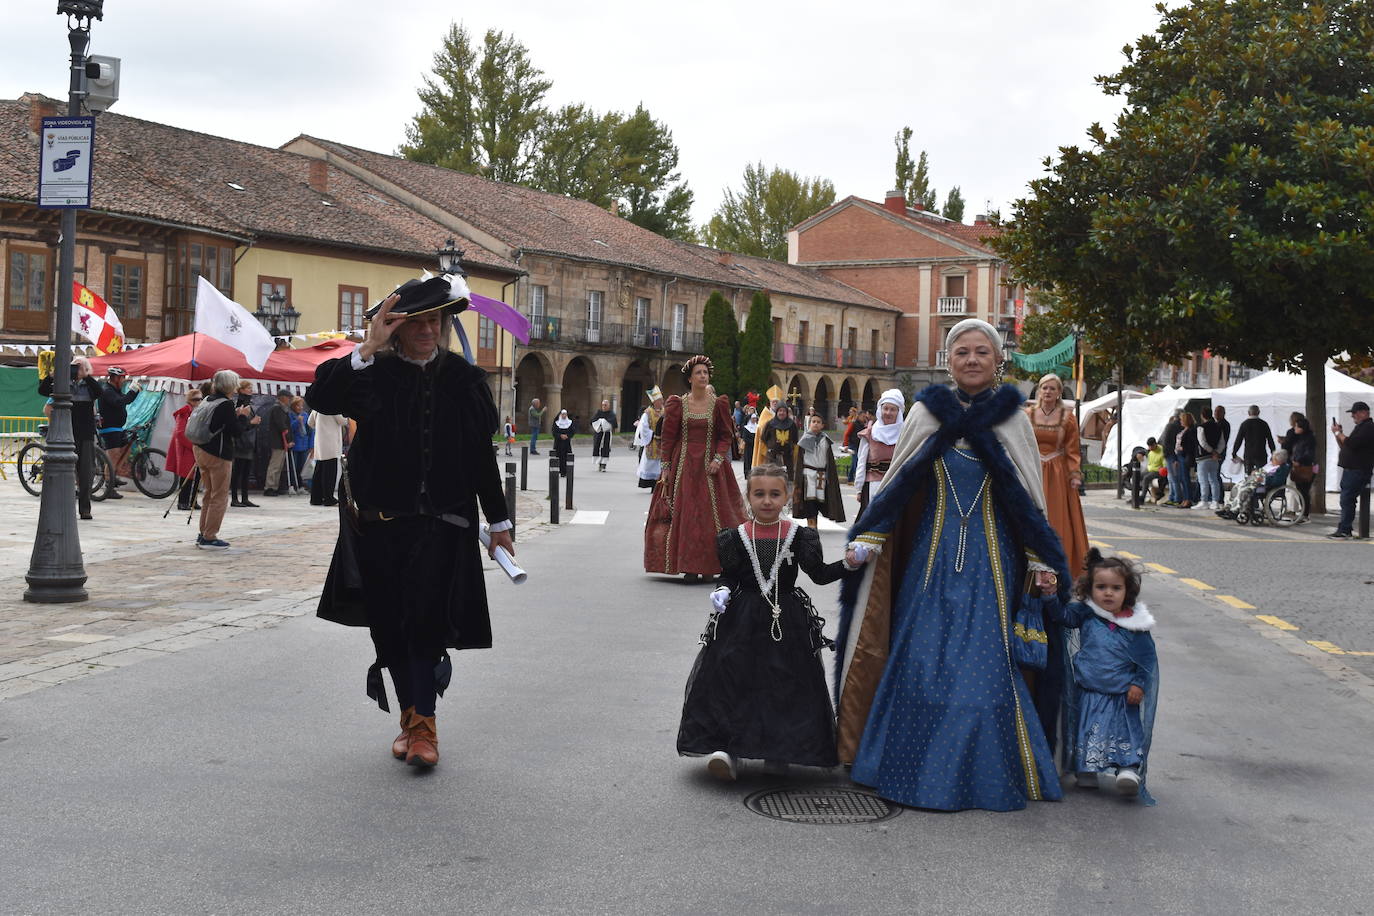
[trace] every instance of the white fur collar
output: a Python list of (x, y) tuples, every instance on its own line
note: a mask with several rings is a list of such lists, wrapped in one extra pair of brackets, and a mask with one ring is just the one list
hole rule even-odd
[(1137, 601), (1133, 608), (1133, 615), (1124, 617), (1117, 617), (1100, 607), (1091, 599), (1086, 599), (1085, 603), (1097, 616), (1124, 629), (1135, 631), (1148, 631), (1152, 629), (1156, 621), (1146, 604), (1142, 601)]

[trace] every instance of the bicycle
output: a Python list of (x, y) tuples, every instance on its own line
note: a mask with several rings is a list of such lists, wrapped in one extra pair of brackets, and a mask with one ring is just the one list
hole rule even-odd
[(150, 499), (166, 498), (178, 488), (180, 481), (177, 476), (166, 469), (166, 453), (160, 449), (153, 448), (148, 445), (151, 423), (144, 423), (127, 430), (131, 446), (129, 459), (130, 475), (137, 489)]
[[(27, 492), (36, 497), (41, 496), (46, 445), (47, 425), (40, 425), (37, 432), (44, 438), (25, 445), (20, 451), (16, 460), (16, 470), (21, 484)], [(97, 442), (93, 449), (93, 455), (90, 497), (93, 501), (105, 500), (107, 484), (114, 479), (114, 471), (108, 457)]]

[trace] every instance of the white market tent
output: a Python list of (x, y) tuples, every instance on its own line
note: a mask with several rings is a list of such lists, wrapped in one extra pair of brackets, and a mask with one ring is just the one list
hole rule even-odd
[[(1114, 391), (1083, 404), (1080, 409), (1080, 434), (1083, 441), (1083, 460), (1101, 463), (1112, 463), (1116, 460), (1114, 450), (1110, 456), (1110, 462), (1102, 462), (1101, 458), (1105, 453), (1101, 450), (1103, 445), (1101, 432), (1109, 420), (1111, 412), (1116, 410), (1118, 400), (1117, 393)], [(1127, 388), (1122, 393), (1123, 400), (1128, 401), (1148, 397), (1146, 393)]]
[(1211, 389), (1198, 389), (1176, 388), (1167, 386), (1151, 396), (1124, 401), (1122, 419), (1108, 434), (1103, 443), (1102, 464), (1111, 467), (1116, 464), (1117, 440), (1120, 435), (1124, 444), (1122, 452), (1123, 461), (1128, 461), (1132, 449), (1136, 446), (1145, 447), (1148, 437), (1159, 437), (1173, 412), (1183, 407), (1190, 400), (1207, 398), (1213, 393)]
[[(1268, 423), (1276, 440), (1288, 430), (1290, 414), (1294, 412), (1306, 413), (1306, 373), (1294, 373), (1275, 370), (1263, 373), (1245, 382), (1226, 388), (1214, 389), (1211, 393), (1213, 405), (1225, 406), (1233, 434), (1247, 415), (1248, 406), (1254, 405), (1260, 407), (1260, 417)], [(1327, 491), (1336, 491), (1339, 487), (1339, 472), (1336, 462), (1338, 446), (1330, 429), (1331, 418), (1335, 417), (1349, 431), (1353, 425), (1347, 410), (1356, 400), (1374, 404), (1374, 387), (1337, 371), (1329, 361), (1325, 367), (1326, 409), (1323, 416), (1310, 418), (1315, 433), (1327, 436), (1327, 463), (1323, 470)]]

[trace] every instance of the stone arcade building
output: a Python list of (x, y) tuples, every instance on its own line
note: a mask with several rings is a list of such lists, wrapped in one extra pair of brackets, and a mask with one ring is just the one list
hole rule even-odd
[(893, 343), (900, 309), (818, 271), (665, 239), (589, 203), (301, 135), (284, 149), (320, 159), (518, 266), (524, 274), (505, 298), (533, 320), (531, 345), (520, 347), (515, 358), (515, 400), (520, 412), (537, 396), (555, 414), (561, 406), (586, 423), (604, 399), (610, 401), (627, 429), (642, 409), (645, 391), (657, 384), (670, 394), (683, 390), (679, 366), (689, 356), (701, 350), (703, 304), (713, 291), (720, 290), (731, 303), (742, 328), (755, 290), (770, 295), (775, 346), (773, 382), (784, 388), (795, 403), (820, 410), (832, 423), (835, 413), (860, 402), (872, 405), (880, 391), (895, 382)]

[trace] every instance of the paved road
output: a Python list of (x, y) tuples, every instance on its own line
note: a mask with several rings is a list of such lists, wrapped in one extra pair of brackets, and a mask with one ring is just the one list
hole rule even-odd
[[(638, 561), (647, 495), (635, 489), (627, 452), (621, 451), (608, 474), (581, 473), (577, 486), (579, 509), (607, 513), (604, 524), (569, 524), (520, 544), (520, 559), (532, 575), (524, 587), (492, 580), (497, 648), (463, 654), (438, 718), (444, 762), (431, 774), (418, 774), (388, 758), (395, 725), (362, 695), (369, 649), (365, 635), (304, 616), (0, 701), (0, 808), (5, 814), (0, 860), (0, 913), (395, 912), (411, 908), (522, 913), (1094, 912), (1358, 913), (1371, 911), (1369, 859), (1374, 833), (1368, 762), (1374, 755), (1374, 684), (1335, 657), (1163, 573), (1152, 573), (1146, 593), (1157, 610), (1164, 677), (1152, 775), (1157, 808), (1070, 789), (1065, 801), (1013, 814), (906, 812), (880, 825), (815, 828), (772, 821), (746, 811), (743, 797), (782, 778), (749, 771), (738, 785), (720, 785), (672, 751), (681, 693), (707, 607), (707, 588), (641, 574)], [(834, 586), (811, 590), (820, 608), (834, 606)], [(0, 581), (11, 589), (22, 569), (5, 568)], [(793, 782), (835, 779), (828, 774), (794, 774)], [(825, 533), (827, 553), (838, 551), (841, 534)], [(1103, 524), (1115, 509), (1089, 510)]]

